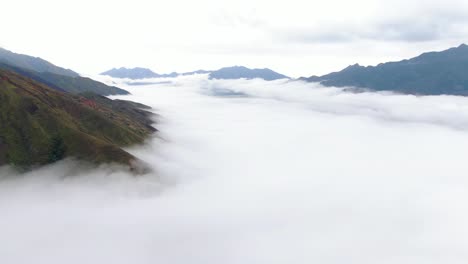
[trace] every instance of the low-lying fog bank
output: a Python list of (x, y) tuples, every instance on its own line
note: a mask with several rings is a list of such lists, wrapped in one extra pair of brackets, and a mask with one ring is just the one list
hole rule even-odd
[(315, 84), (283, 81), (267, 82), (258, 80), (218, 81), (195, 76), (169, 80), (152, 85), (126, 86), (134, 95), (121, 97), (153, 106), (161, 117), (158, 126), (160, 133), (145, 146), (133, 148), (131, 152), (154, 166), (156, 173), (142, 177), (131, 177), (111, 166), (103, 166), (96, 170), (83, 169), (71, 159), (19, 177), (7, 168), (0, 168), (0, 263), (68, 263), (72, 264), (95, 263), (230, 263), (234, 264), (283, 263), (387, 263), (391, 264), (412, 263), (466, 263), (468, 259), (467, 204), (468, 190), (468, 98), (443, 96), (437, 97), (420, 97), (382, 93), (345, 93), (340, 89), (322, 88)]

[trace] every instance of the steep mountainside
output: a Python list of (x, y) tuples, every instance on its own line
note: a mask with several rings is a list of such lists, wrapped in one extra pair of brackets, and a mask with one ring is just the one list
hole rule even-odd
[(110, 162), (132, 165), (135, 158), (120, 147), (142, 142), (155, 130), (151, 125), (151, 113), (142, 109), (143, 105), (125, 101), (114, 101), (96, 94), (86, 93), (82, 95), (75, 95), (58, 91), (31, 79), (11, 71), (0, 69), (0, 165), (9, 164), (24, 168), (51, 163), (66, 157), (72, 157), (97, 163)]
[(464, 44), (456, 48), (452, 48), (441, 52), (433, 52), (425, 53), (412, 59), (395, 62), (384, 63), (374, 67), (371, 66), (365, 67), (357, 65), (350, 66), (339, 72), (331, 73), (320, 77), (314, 76), (302, 79), (307, 81), (318, 82), (326, 86), (334, 86), (339, 87), (350, 86), (373, 89), (374, 90), (386, 90), (412, 94), (433, 95), (447, 94), (450, 95), (468, 95), (468, 46)]
[(230, 67), (222, 68), (209, 74), (210, 79), (239, 79), (243, 78), (248, 79), (260, 78), (268, 81), (273, 80), (290, 78), (286, 76), (273, 71), (269, 69), (251, 69), (241, 66)]
[(21, 54), (15, 53), (2, 48), (0, 48), (0, 62), (16, 67), (34, 71), (39, 72), (48, 72), (56, 74), (61, 75), (72, 77), (78, 77), (79, 74), (71, 70), (62, 68), (55, 65), (43, 59)]

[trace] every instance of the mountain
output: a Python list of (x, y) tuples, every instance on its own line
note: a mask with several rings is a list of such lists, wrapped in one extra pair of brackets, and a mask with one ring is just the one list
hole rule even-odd
[(198, 71), (187, 72), (179, 74), (180, 75), (185, 76), (189, 75), (202, 74), (208, 74), (213, 72), (214, 71), (200, 70), (196, 70)]
[(16, 53), (0, 48), (0, 69), (13, 71), (21, 75), (26, 76), (32, 79), (45, 84), (57, 90), (64, 91), (71, 93), (93, 92), (102, 95), (130, 94), (127, 91), (116, 87), (108, 86), (102, 83), (93, 80), (89, 78), (82, 77), (73, 71), (61, 68), (50, 63), (42, 59)]
[(120, 68), (114, 68), (108, 71), (101, 73), (101, 75), (105, 75), (110, 76), (116, 78), (125, 78), (132, 79), (137, 80), (135, 79), (154, 78), (173, 78), (178, 76), (182, 76), (198, 74), (204, 74), (211, 73), (211, 71), (200, 70), (191, 72), (181, 73), (174, 72), (167, 74), (159, 74), (152, 71), (150, 69), (137, 67), (138, 68), (128, 68), (122, 67)]
[(463, 44), (458, 47), (439, 52), (431, 52), (425, 53), (417, 57), (406, 60), (395, 62), (382, 63), (377, 66), (370, 66), (364, 67), (357, 64), (350, 66), (339, 72), (332, 73), (322, 76), (314, 76), (301, 79), (312, 82), (319, 82), (323, 85), (328, 86), (344, 87), (347, 86), (366, 88), (374, 90), (385, 90), (411, 94), (432, 95), (439, 95), (443, 94), (452, 95), (468, 95), (468, 46)]
[(12, 71), (0, 69), (0, 165), (9, 164), (21, 168), (30, 168), (34, 166), (52, 163), (67, 157), (73, 157), (95, 163), (112, 162), (128, 165), (134, 168), (135, 158), (121, 147), (143, 142), (155, 130), (151, 125), (151, 113), (145, 110), (146, 106), (128, 101), (111, 100), (107, 98), (93, 93), (73, 94), (62, 92), (51, 88), (46, 85)]
[(150, 70), (151, 69), (136, 67), (138, 68), (128, 68), (123, 67), (119, 68), (114, 68), (105, 72), (101, 73), (101, 75), (105, 75), (110, 76), (116, 78), (124, 78), (135, 79), (154, 78), (158, 78), (160, 75)]
[[(266, 68), (264, 69), (251, 69), (240, 66), (235, 66), (233, 67), (228, 67), (222, 68), (216, 71), (199, 70), (190, 72), (181, 73), (173, 72), (169, 74), (158, 74), (146, 68), (123, 68), (125, 67), (118, 68), (114, 68), (108, 71), (101, 73), (101, 75), (105, 75), (117, 78), (127, 78), (135, 80), (137, 79), (152, 78), (171, 78), (181, 76), (200, 74), (209, 74), (209, 79), (237, 79), (244, 78), (249, 79), (260, 78), (265, 80), (290, 79), (286, 76), (278, 73)], [(150, 83), (139, 83), (128, 82), (129, 85), (152, 84)]]
[(65, 76), (72, 77), (79, 77), (79, 74), (71, 70), (62, 68), (55, 65), (47, 61), (40, 58), (34, 57), (28, 55), (18, 54), (2, 48), (0, 48), (0, 63), (2, 63), (20, 68), (21, 68), (38, 72), (47, 72)]
[(63, 75), (56, 74), (48, 72), (37, 72), (16, 67), (2, 63), (0, 63), (0, 69), (9, 70), (30, 78), (37, 81), (45, 84), (52, 88), (57, 90), (76, 94), (86, 92), (93, 92), (102, 95), (122, 95), (129, 94), (129, 92), (125, 90), (112, 86), (108, 86), (104, 84), (85, 77), (71, 77)]
[(249, 79), (260, 78), (268, 81), (273, 80), (290, 78), (286, 76), (278, 73), (266, 68), (264, 69), (251, 69), (241, 66), (234, 66), (232, 67), (228, 67), (222, 68), (216, 71), (211, 72), (209, 76), (211, 80), (212, 79), (238, 79), (242, 78)]

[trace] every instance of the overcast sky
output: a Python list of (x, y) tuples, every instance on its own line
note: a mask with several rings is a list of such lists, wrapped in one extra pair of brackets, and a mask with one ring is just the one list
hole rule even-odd
[(437, 1), (425, 0), (393, 0), (316, 1), (294, 0), (282, 1), (260, 0), (208, 0), (186, 1), (179, 0), (163, 1), (136, 0), (128, 1), (92, 1), (16, 0), (2, 2), (0, 21), (2, 28), (0, 46), (18, 52), (38, 56), (81, 73), (94, 74), (115, 67), (148, 67), (159, 73), (205, 69), (216, 69), (224, 66), (241, 65), (252, 67), (267, 67), (294, 77), (325, 73), (343, 68), (350, 64), (372, 65), (381, 62), (411, 57), (425, 51), (442, 50), (468, 41), (468, 1), (454, 0)]

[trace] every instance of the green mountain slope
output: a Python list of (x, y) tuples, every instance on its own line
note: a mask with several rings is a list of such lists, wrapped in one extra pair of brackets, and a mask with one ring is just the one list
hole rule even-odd
[(0, 69), (0, 165), (9, 164), (24, 168), (51, 163), (66, 157), (72, 157), (97, 163), (112, 162), (131, 165), (135, 158), (120, 147), (143, 142), (155, 129), (151, 127), (151, 113), (141, 109), (141, 105), (123, 101), (114, 101), (101, 96), (89, 93), (81, 95), (74, 95), (58, 91), (29, 78), (10, 71)]
[(412, 94), (435, 95), (445, 94), (452, 95), (468, 95), (468, 45), (463, 45), (440, 52), (433, 52), (425, 53), (412, 59), (395, 62), (384, 63), (374, 67), (371, 66), (365, 67), (357, 65), (350, 66), (339, 72), (332, 73), (322, 76), (314, 76), (307, 78), (303, 78), (303, 80), (314, 82), (319, 82), (326, 86), (334, 86), (339, 87), (350, 86), (373, 89), (374, 90), (386, 90)]

